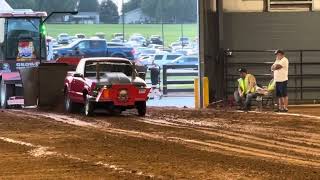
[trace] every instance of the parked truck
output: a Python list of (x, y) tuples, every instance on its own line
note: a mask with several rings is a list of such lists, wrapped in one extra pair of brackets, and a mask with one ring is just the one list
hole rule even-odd
[(63, 47), (55, 48), (54, 51), (54, 55), (56, 59), (60, 57), (73, 56), (92, 57), (115, 57), (126, 58), (130, 60), (134, 60), (135, 51), (132, 47), (120, 46), (108, 46), (106, 40), (102, 39), (81, 39), (76, 41), (75, 41), (68, 45)]

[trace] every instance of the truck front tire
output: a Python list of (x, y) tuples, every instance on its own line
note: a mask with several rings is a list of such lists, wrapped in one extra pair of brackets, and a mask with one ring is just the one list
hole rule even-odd
[(147, 108), (145, 100), (144, 102), (138, 102), (136, 103), (136, 107), (138, 111), (138, 115), (142, 117), (146, 115)]

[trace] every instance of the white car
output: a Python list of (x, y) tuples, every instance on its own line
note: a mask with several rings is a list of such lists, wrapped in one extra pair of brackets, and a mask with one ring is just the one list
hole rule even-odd
[(62, 33), (58, 35), (57, 40), (59, 44), (69, 44), (70, 38), (70, 36), (66, 33)]
[(86, 38), (85, 34), (79, 33), (74, 35), (76, 36), (75, 37), (79, 39), (85, 39)]
[(186, 56), (189, 55), (194, 54), (194, 49), (192, 48), (179, 48), (181, 49), (176, 49), (172, 52), (174, 53)]
[(164, 47), (165, 46), (154, 44), (150, 44), (149, 46), (148, 44), (148, 48), (157, 49), (163, 49)]
[(130, 43), (142, 46), (146, 46), (147, 42), (145, 38), (143, 36), (139, 36), (137, 35), (135, 36), (131, 36), (129, 39), (129, 43)]
[(159, 65), (162, 69), (163, 65), (168, 64), (172, 62), (178, 58), (182, 56), (178, 54), (157, 54), (159, 55), (155, 55), (154, 59), (154, 63), (158, 65)]

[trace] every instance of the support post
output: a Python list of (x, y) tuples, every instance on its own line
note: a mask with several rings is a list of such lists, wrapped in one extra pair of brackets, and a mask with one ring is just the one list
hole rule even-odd
[(199, 28), (198, 26), (199, 45), (199, 81), (198, 86), (200, 90), (200, 91), (194, 93), (199, 93), (194, 97), (198, 97), (199, 101), (199, 108), (203, 108), (203, 91), (201, 91), (203, 88), (203, 82), (204, 72), (205, 66), (204, 68), (205, 62), (205, 36), (206, 28), (205, 23), (206, 25), (206, 19), (205, 19), (207, 11), (206, 5), (207, 0), (198, 0), (198, 20)]

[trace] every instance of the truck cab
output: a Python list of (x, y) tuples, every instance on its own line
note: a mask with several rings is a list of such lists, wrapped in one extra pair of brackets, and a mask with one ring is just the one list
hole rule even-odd
[(6, 12), (0, 11), (0, 80), (1, 84), (0, 89), (0, 104), (3, 109), (12, 104), (19, 104), (23, 105), (23, 98), (12, 98), (15, 97), (22, 97), (22, 85), (20, 76), (18, 71), (24, 68), (35, 67), (39, 65), (41, 59), (46, 59), (46, 47), (45, 28), (42, 24), (42, 19), (48, 15), (44, 12), (34, 12), (31, 10), (10, 10)]

